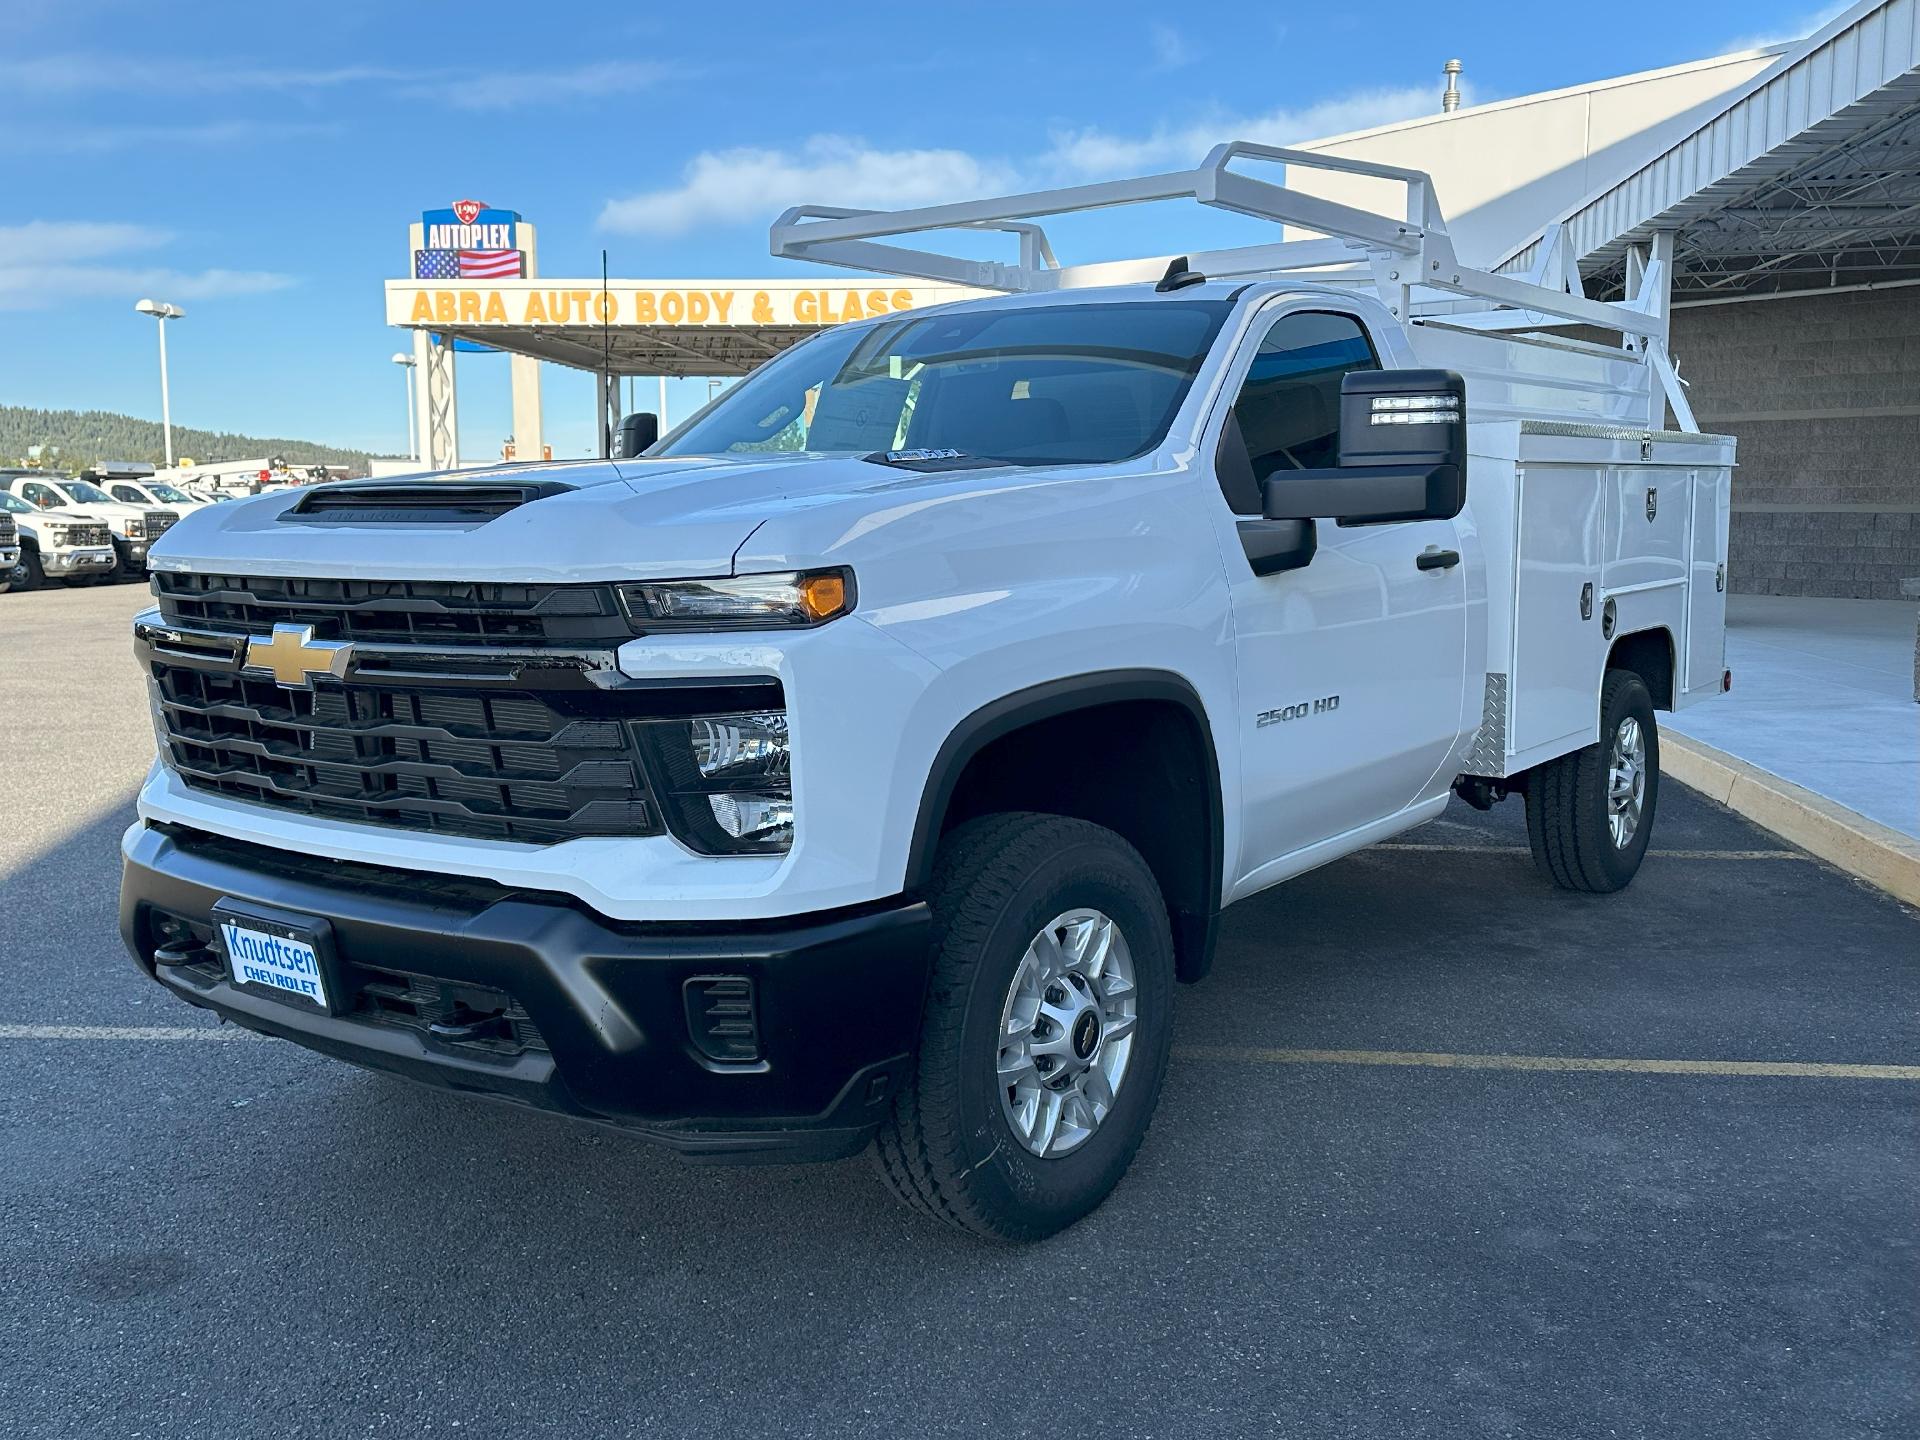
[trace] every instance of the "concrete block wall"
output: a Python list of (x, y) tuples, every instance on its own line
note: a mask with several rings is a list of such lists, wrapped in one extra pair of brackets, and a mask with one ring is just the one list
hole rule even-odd
[(1920, 286), (1676, 309), (1671, 345), (1703, 429), (1737, 435), (1739, 448), (1732, 502), (1728, 588), (1741, 593), (1896, 599), (1904, 578), (1920, 577)]

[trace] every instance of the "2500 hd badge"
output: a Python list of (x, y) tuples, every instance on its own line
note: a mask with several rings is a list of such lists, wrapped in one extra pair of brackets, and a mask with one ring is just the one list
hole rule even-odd
[(1310, 714), (1329, 713), (1338, 709), (1341, 696), (1334, 694), (1309, 701), (1305, 701), (1261, 712), (1256, 717), (1257, 726), (1261, 728), (1305, 717)]

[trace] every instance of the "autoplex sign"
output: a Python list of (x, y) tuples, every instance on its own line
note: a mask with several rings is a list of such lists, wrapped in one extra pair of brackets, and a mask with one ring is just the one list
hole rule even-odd
[(522, 218), (517, 212), (492, 208), (477, 200), (461, 199), (448, 208), (422, 212), (422, 247), (413, 252), (413, 278), (421, 280), (489, 280), (521, 277), (526, 273), (525, 258), (520, 246), (517, 228)]
[(603, 291), (596, 286), (562, 287), (532, 281), (521, 286), (388, 286), (388, 323), (418, 327), (596, 326), (600, 325), (817, 327), (938, 304), (983, 293), (960, 287), (813, 288), (689, 286), (660, 288), (614, 285)]

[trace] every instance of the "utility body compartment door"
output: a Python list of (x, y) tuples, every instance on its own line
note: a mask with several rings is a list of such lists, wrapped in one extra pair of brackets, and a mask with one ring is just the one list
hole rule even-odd
[(1597, 732), (1598, 677), (1604, 660), (1599, 591), (1605, 527), (1605, 467), (1533, 463), (1518, 467), (1512, 633), (1510, 750), (1516, 757), (1559, 754), (1591, 742)]
[(1728, 552), (1730, 513), (1730, 468), (1709, 465), (1693, 472), (1689, 543), (1689, 584), (1681, 704), (1692, 698), (1719, 693), (1725, 668), (1726, 613), (1726, 560)]

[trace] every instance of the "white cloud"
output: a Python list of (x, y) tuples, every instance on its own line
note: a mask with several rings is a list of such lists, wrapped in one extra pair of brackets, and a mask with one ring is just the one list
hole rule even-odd
[(765, 223), (784, 207), (810, 200), (855, 207), (902, 207), (994, 192), (1014, 182), (1013, 170), (954, 149), (881, 150), (847, 137), (820, 135), (807, 139), (797, 151), (745, 147), (697, 155), (687, 166), (678, 186), (607, 201), (598, 220), (603, 229), (629, 234), (679, 234), (707, 224)]
[(1150, 28), (1149, 41), (1154, 54), (1156, 69), (1174, 69), (1183, 67), (1193, 62), (1197, 57), (1180, 31), (1165, 23), (1157, 23)]
[(450, 71), (431, 74), (421, 83), (403, 86), (400, 91), (409, 98), (433, 100), (466, 110), (508, 109), (544, 103), (616, 97), (649, 89), (668, 75), (668, 67), (661, 64), (608, 61), (559, 70), (535, 71), (509, 69), (481, 72)]
[(127, 262), (131, 253), (163, 247), (174, 238), (168, 233), (120, 222), (38, 221), (0, 228), (0, 311), (44, 308), (67, 300), (122, 299), (129, 304), (148, 291), (170, 300), (201, 300), (259, 294), (283, 289), (296, 283), (293, 276), (273, 272), (216, 268), (196, 271)]
[(39, 220), (11, 226), (0, 226), (0, 267), (11, 268), (54, 262), (71, 262), (156, 246), (171, 238), (169, 234), (136, 224), (101, 222), (62, 222)]
[(686, 166), (679, 184), (607, 201), (598, 220), (602, 229), (627, 234), (676, 235), (706, 226), (765, 223), (787, 206), (809, 201), (850, 207), (899, 208), (998, 193), (1020, 188), (1064, 184), (1198, 164), (1215, 144), (1233, 138), (1288, 145), (1435, 111), (1438, 95), (1429, 87), (1369, 91), (1308, 106), (1249, 116), (1223, 113), (1177, 124), (1164, 124), (1145, 134), (1123, 134), (1092, 128), (1056, 131), (1046, 151), (1019, 161), (980, 156), (950, 148), (884, 149), (852, 136), (815, 135), (793, 150), (750, 147), (701, 152)]
[[(67, 54), (0, 60), (0, 93), (38, 97), (99, 96), (159, 90), (174, 94), (243, 94), (287, 97), (350, 89), (382, 91), (399, 98), (472, 110), (504, 109), (609, 97), (650, 88), (669, 74), (667, 65), (649, 62), (598, 62), (542, 69), (503, 69), (456, 66), (430, 68), (357, 65), (310, 67), (161, 59), (129, 56)], [(156, 125), (150, 133), (165, 139), (165, 127)], [(246, 127), (235, 126), (235, 138), (246, 138)]]
[(1437, 109), (1437, 95), (1430, 86), (1365, 91), (1294, 109), (1279, 109), (1255, 115), (1218, 114), (1191, 121), (1161, 124), (1145, 134), (1120, 134), (1095, 128), (1058, 130), (1037, 166), (1044, 177), (1061, 182), (1101, 178), (1196, 165), (1214, 145), (1226, 140), (1247, 140), (1276, 145), (1290, 145), (1411, 118)]
[(0, 144), (17, 151), (41, 153), (106, 153), (140, 146), (201, 147), (272, 143), (339, 134), (339, 124), (263, 121), (241, 118), (186, 124), (77, 125), (65, 123), (43, 127), (11, 129), (0, 135)]
[(1753, 49), (1772, 48), (1797, 42), (1811, 35), (1854, 6), (1857, 0), (1832, 0), (1832, 2), (1764, 31), (1737, 38), (1722, 47), (1725, 53), (1736, 53)]

